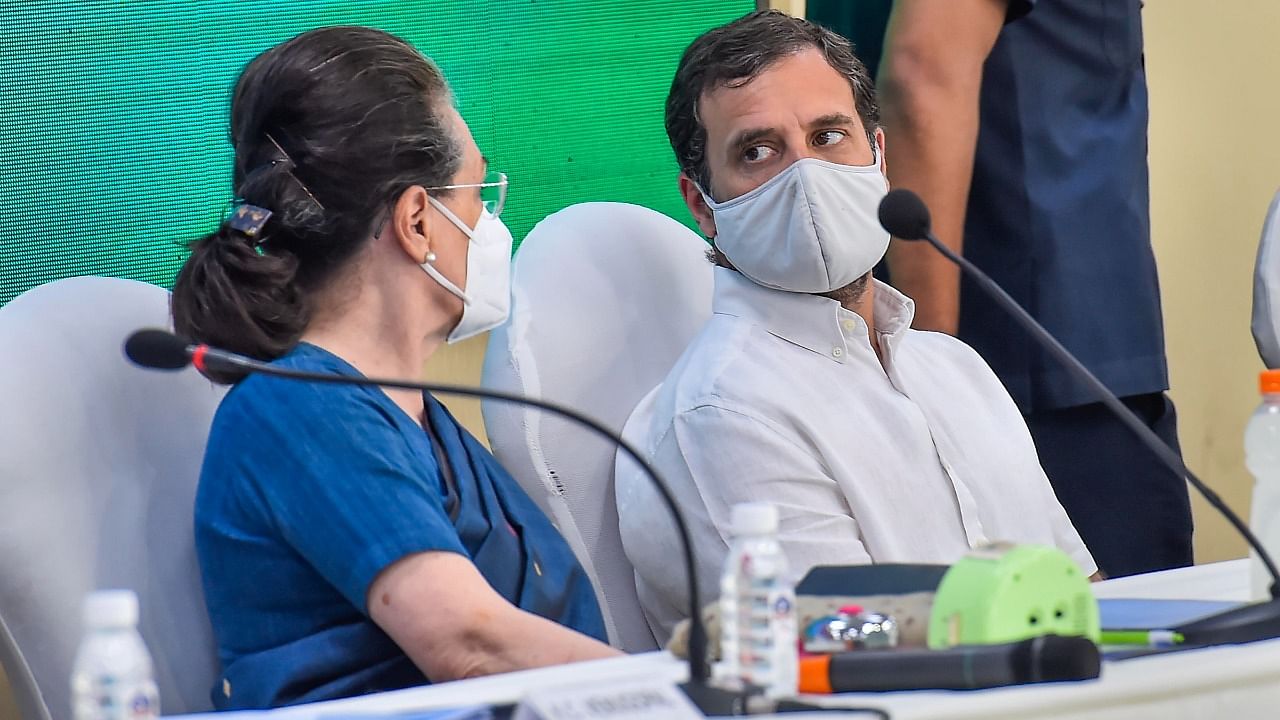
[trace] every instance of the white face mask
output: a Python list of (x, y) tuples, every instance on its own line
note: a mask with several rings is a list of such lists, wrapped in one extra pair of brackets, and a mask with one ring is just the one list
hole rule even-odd
[(801, 159), (756, 189), (723, 203), (715, 203), (704, 191), (703, 196), (714, 215), (717, 234), (713, 243), (744, 276), (765, 287), (800, 293), (825, 293), (845, 287), (871, 270), (886, 252), (890, 237), (878, 221), (878, 205), (887, 193), (887, 184), (879, 166), (879, 152), (870, 166), (849, 166), (811, 158)]
[(447, 342), (452, 344), (483, 333), (502, 324), (508, 317), (510, 305), (510, 265), (513, 242), (512, 234), (498, 217), (483, 210), (474, 230), (470, 228), (445, 206), (433, 197), (428, 200), (469, 238), (467, 261), (466, 292), (451, 282), (430, 263), (422, 263), (421, 268), (437, 282), (464, 303), (463, 313), (458, 323), (447, 337)]

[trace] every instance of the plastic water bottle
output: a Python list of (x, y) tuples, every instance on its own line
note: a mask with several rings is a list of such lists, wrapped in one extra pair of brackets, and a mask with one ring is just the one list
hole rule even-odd
[(770, 697), (786, 697), (796, 694), (798, 677), (798, 647), (794, 589), (789, 583), (786, 562), (777, 539), (778, 515), (776, 508), (769, 503), (747, 503), (734, 506), (731, 518), (733, 539), (721, 579), (720, 596), (721, 642), (721, 664), (718, 675), (719, 681), (732, 688), (759, 687)]
[(71, 681), (74, 720), (150, 720), (159, 717), (158, 689), (154, 680), (152, 659), (137, 629), (139, 614), (137, 595), (130, 590), (108, 590), (91, 593), (85, 600), (83, 611), (85, 634), (75, 659)]
[[(1280, 370), (1268, 370), (1260, 375), (1261, 404), (1251, 417), (1245, 432), (1245, 447), (1246, 465), (1255, 478), (1250, 527), (1275, 561), (1280, 562)], [(1252, 594), (1255, 599), (1268, 598), (1272, 579), (1255, 553), (1251, 553), (1251, 572)]]

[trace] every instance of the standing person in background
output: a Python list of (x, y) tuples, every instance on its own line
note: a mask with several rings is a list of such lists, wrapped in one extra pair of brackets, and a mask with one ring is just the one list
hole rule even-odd
[[(884, 45), (878, 74), (885, 132), (893, 157), (891, 184), (916, 191), (931, 207), (938, 238), (985, 270), (1171, 445), (1177, 447), (1175, 412), (1170, 400), (1157, 276), (1150, 242), (1147, 155), (1147, 97), (1139, 0), (863, 0), (857, 3), (812, 2), (811, 17), (849, 35), (857, 47)], [(987, 298), (961, 278), (959, 270), (929, 246), (895, 241), (888, 254), (891, 282), (916, 302), (916, 327), (956, 334), (977, 349), (997, 372), (1027, 418), (1042, 463), (1059, 498), (1105, 573), (1118, 576), (1191, 564), (1192, 522), (1185, 479), (1170, 471)]]

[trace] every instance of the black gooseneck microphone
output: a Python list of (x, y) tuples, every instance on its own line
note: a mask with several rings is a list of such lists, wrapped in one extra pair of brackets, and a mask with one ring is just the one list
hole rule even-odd
[(930, 212), (918, 195), (908, 189), (894, 189), (880, 203), (878, 214), (881, 225), (895, 237), (908, 241), (925, 240), (949, 260), (957, 265), (1020, 324), (1039, 345), (1086, 387), (1172, 471), (1183, 477), (1238, 531), (1265, 566), (1271, 578), (1270, 600), (1243, 606), (1176, 628), (1184, 637), (1187, 644), (1195, 645), (1245, 642), (1280, 637), (1280, 573), (1268, 552), (1242, 519), (1209, 487), (1191, 472), (1180, 456), (1169, 447), (1089, 370), (990, 277), (971, 262), (942, 244), (932, 232)]
[(161, 370), (179, 370), (193, 364), (198, 370), (238, 374), (257, 373), (301, 381), (335, 384), (372, 385), (494, 400), (542, 409), (563, 417), (614, 443), (639, 465), (655, 486), (674, 520), (681, 542), (690, 601), (689, 666), (690, 681), (681, 688), (706, 715), (741, 715), (747, 712), (747, 695), (711, 687), (706, 632), (699, 607), (698, 583), (692, 541), (686, 522), (671, 492), (654, 467), (628, 442), (601, 423), (577, 411), (549, 401), (506, 392), (473, 387), (403, 380), (357, 377), (304, 371), (278, 367), (240, 355), (201, 344), (194, 344), (166, 330), (142, 329), (130, 334), (124, 345), (124, 353), (129, 360), (142, 367)]

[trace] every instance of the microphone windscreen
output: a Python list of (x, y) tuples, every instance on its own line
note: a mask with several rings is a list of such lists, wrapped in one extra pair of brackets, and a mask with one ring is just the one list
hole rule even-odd
[(124, 353), (130, 361), (140, 366), (153, 369), (175, 370), (184, 368), (191, 363), (188, 342), (176, 335), (167, 331), (158, 329), (143, 329), (130, 334), (124, 345)]
[(1045, 635), (1019, 643), (1012, 664), (1018, 683), (1054, 682), (1088, 680), (1099, 677), (1101, 670), (1101, 654), (1096, 644), (1084, 637)]
[(879, 206), (878, 217), (882, 227), (895, 237), (905, 240), (923, 240), (929, 234), (931, 227), (930, 212), (918, 195), (908, 189), (893, 189), (883, 198)]

